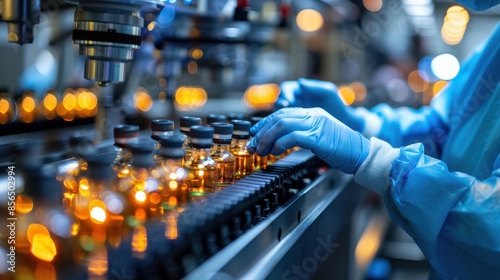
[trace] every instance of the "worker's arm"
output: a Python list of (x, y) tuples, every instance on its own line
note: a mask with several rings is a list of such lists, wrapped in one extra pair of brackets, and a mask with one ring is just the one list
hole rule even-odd
[(423, 144), (415, 144), (397, 149), (392, 148), (389, 144), (373, 137), (370, 141), (370, 153), (355, 175), (355, 180), (362, 185), (379, 193), (383, 196), (388, 210), (393, 219), (406, 231), (411, 235), (422, 250), (440, 277), (444, 279), (500, 279), (500, 168), (493, 172), (490, 178), (481, 181), (469, 175), (457, 172), (450, 172), (445, 163), (424, 154)]

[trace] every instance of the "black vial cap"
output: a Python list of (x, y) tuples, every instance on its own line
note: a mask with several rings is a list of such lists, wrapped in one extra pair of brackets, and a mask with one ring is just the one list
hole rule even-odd
[(133, 125), (118, 125), (114, 127), (114, 137), (117, 138), (129, 138), (138, 137), (139, 135), (139, 126)]
[(94, 179), (111, 179), (114, 175), (114, 171), (111, 165), (114, 161), (116, 157), (116, 152), (108, 151), (110, 152), (98, 153), (86, 156), (85, 159), (87, 163), (87, 169), (85, 172), (89, 178)]
[(249, 121), (239, 120), (233, 120), (232, 123), (234, 127), (234, 130), (250, 131), (250, 129), (252, 125)]
[(233, 124), (231, 124), (223, 122), (215, 122), (210, 125), (214, 128), (214, 134), (232, 134), (233, 132)]
[(219, 144), (227, 144), (231, 143), (233, 131), (233, 124), (229, 124), (224, 122), (215, 122), (217, 123), (212, 123), (211, 125), (214, 129), (214, 131), (213, 142)]
[(114, 127), (114, 135), (115, 145), (122, 147), (126, 146), (137, 140), (139, 136), (139, 126), (133, 125), (119, 125)]
[(174, 136), (164, 137), (160, 137), (159, 140), (161, 146), (160, 151), (160, 155), (165, 157), (168, 158), (183, 158), (185, 154), (183, 149), (182, 148), (184, 141), (183, 137), (181, 137), (176, 135)]
[(242, 113), (231, 112), (230, 114), (229, 112), (227, 116), (229, 121), (236, 120), (243, 120), (245, 119), (245, 115)]
[(190, 133), (190, 128), (193, 126), (201, 125), (202, 123), (202, 122), (201, 118), (189, 116), (182, 116), (180, 120), (180, 130), (181, 132), (186, 134)]
[(154, 140), (158, 141), (160, 137), (173, 135), (174, 127), (174, 121), (165, 119), (155, 119), (151, 121), (151, 127), (152, 133), (151, 138)]
[(249, 121), (237, 120), (233, 120), (232, 123), (234, 127), (233, 136), (234, 139), (250, 139), (250, 134), (249, 132), (252, 125), (251, 124)]
[(174, 121), (166, 119), (155, 119), (151, 121), (151, 130), (153, 131), (166, 132), (173, 131), (174, 129)]
[(201, 126), (192, 126), (190, 131), (191, 143), (195, 148), (209, 148), (213, 145), (212, 140), (214, 132), (214, 128), (213, 127)]
[(220, 122), (227, 122), (227, 117), (225, 115), (219, 114), (209, 114), (206, 119), (207, 120), (207, 124), (209, 124), (209, 125), (213, 123)]

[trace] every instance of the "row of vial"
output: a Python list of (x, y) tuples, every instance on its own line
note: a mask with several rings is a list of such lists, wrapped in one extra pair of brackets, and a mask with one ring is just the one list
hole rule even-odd
[[(202, 126), (201, 118), (189, 116), (180, 117), (180, 132), (182, 136), (174, 135), (174, 122), (170, 120), (158, 119), (152, 121), (151, 126), (152, 134), (151, 138), (156, 142), (152, 154), (156, 165), (160, 165), (167, 160), (172, 160), (172, 156), (179, 155), (184, 152), (183, 160), (178, 160), (177, 164), (185, 168), (188, 172), (187, 180), (190, 187), (189, 193), (194, 195), (214, 192), (233, 183), (238, 180), (276, 161), (279, 157), (271, 156), (261, 157), (248, 152), (247, 145), (251, 138), (249, 133), (252, 123), (244, 120), (233, 120), (228, 124), (224, 115), (208, 115), (207, 120), (208, 125)], [(134, 146), (140, 145), (139, 136), (139, 130), (137, 126), (121, 125), (114, 128), (115, 144), (118, 149), (118, 155), (113, 168), (119, 172), (124, 172), (133, 161), (133, 154)], [(177, 138), (182, 137), (182, 147), (176, 146), (172, 141), (172, 137)], [(142, 145), (149, 145), (146, 141)], [(259, 121), (255, 117), (253, 121)], [(179, 148), (183, 150), (174, 151)], [(181, 141), (177, 140), (177, 144)]]
[(177, 214), (183, 211), (191, 201), (195, 208), (208, 194), (216, 192), (253, 172), (274, 162), (278, 157), (261, 157), (249, 153), (246, 147), (251, 138), (249, 133), (252, 123), (244, 120), (233, 120), (229, 123), (221, 116), (214, 116), (207, 118), (209, 125), (201, 126), (201, 118), (185, 116), (180, 119), (180, 134), (174, 132), (174, 122), (170, 120), (152, 120), (152, 139), (139, 138), (139, 127), (132, 125), (119, 125), (114, 128), (114, 145), (118, 152), (96, 153), (80, 158), (78, 167), (70, 171), (68, 176), (63, 179), (63, 206), (68, 214), (73, 217), (72, 235), (80, 239), (84, 236), (96, 236), (95, 231), (102, 232), (106, 237), (100, 239), (114, 246), (119, 246), (126, 231), (136, 228), (149, 220), (158, 220), (165, 223), (165, 236), (170, 239), (177, 239)]

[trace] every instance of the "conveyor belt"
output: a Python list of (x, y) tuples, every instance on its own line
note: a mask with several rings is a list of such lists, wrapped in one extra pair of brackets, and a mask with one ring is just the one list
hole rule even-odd
[[(316, 175), (317, 167), (311, 173), (311, 167), (318, 162), (312, 153), (306, 150), (300, 150), (293, 153), (276, 163), (256, 172), (212, 195), (207, 197), (205, 201), (197, 204), (191, 204), (186, 211), (180, 213), (178, 220), (178, 236), (177, 240), (157, 239), (154, 247), (149, 252), (150, 266), (139, 266), (141, 278), (176, 279), (181, 278), (258, 224), (278, 209), (297, 193), (305, 187), (306, 183), (311, 181)], [(158, 225), (150, 225), (152, 231), (161, 233), (161, 229), (153, 229)]]

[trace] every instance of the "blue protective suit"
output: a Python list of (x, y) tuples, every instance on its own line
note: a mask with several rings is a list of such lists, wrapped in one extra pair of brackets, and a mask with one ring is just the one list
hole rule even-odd
[(432, 101), (431, 105), (417, 110), (406, 108), (393, 109), (383, 104), (373, 108), (371, 112), (379, 116), (380, 130), (375, 135), (386, 142), (371, 137), (369, 155), (354, 177), (357, 182), (382, 194), (390, 215), (411, 235), (422, 250), (435, 270), (435, 275), (443, 279), (500, 279), (500, 168), (500, 70), (500, 25), (497, 25), (487, 41), (465, 60), (457, 77)]

